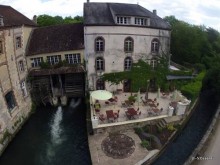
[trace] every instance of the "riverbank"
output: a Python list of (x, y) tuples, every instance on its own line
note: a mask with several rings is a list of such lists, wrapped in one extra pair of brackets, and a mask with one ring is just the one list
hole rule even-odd
[[(156, 124), (161, 119), (158, 119), (154, 121), (138, 122), (134, 123), (130, 123), (127, 125), (121, 125), (120, 127), (116, 125), (114, 125), (108, 128), (98, 130), (95, 132), (92, 131), (91, 122), (90, 118), (90, 114), (88, 113), (87, 116), (87, 123), (90, 123), (87, 127), (88, 131), (88, 138), (89, 146), (93, 165), (94, 164), (109, 164), (110, 162), (114, 164), (119, 164), (124, 162), (125, 161), (128, 165), (141, 164), (148, 162), (152, 162), (158, 158), (159, 157), (154, 155), (158, 155), (159, 151), (163, 152), (168, 144), (173, 141), (173, 140), (177, 135), (175, 131), (162, 149), (161, 148), (153, 150), (149, 150), (149, 151), (141, 146), (141, 140), (138, 136), (134, 131), (133, 128), (138, 127), (142, 127), (146, 125), (147, 124)], [(104, 139), (109, 137), (112, 133), (115, 133), (127, 135), (133, 138), (135, 142), (135, 150), (134, 154), (131, 154), (131, 156), (120, 160), (115, 159), (108, 156), (103, 152), (102, 143)], [(192, 105), (190, 109), (188, 107), (188, 109), (185, 115), (184, 120), (181, 121), (182, 125), (186, 124), (189, 118), (186, 117), (192, 116), (191, 115), (197, 102), (197, 99)], [(160, 101), (160, 105), (162, 105), (162, 102), (166, 102), (164, 98), (159, 98), (158, 100)], [(147, 109), (142, 109), (140, 108), (142, 113), (143, 111)], [(162, 106), (166, 107), (166, 103)], [(167, 106), (170, 105), (168, 101)], [(88, 108), (86, 112), (90, 112), (88, 110)], [(90, 107), (90, 105), (87, 106)], [(155, 96), (156, 98), (156, 93)]]
[(190, 164), (195, 165), (204, 165), (208, 164), (211, 165), (215, 165), (219, 164), (220, 160), (219, 154), (220, 152), (220, 120), (219, 116), (220, 110), (220, 106), (219, 106), (217, 111), (216, 112), (211, 124), (210, 124), (209, 128), (206, 132), (206, 133), (200, 143), (194, 151), (192, 155), (190, 156), (188, 160), (185, 164), (186, 165)]
[(188, 111), (186, 112), (188, 112), (185, 117), (184, 120), (182, 120), (180, 124), (181, 126), (177, 131), (173, 132), (169, 139), (166, 143), (157, 154), (152, 157), (144, 163), (146, 165), (154, 163), (166, 150), (168, 145), (174, 141), (178, 136), (180, 136), (181, 131), (182, 131), (190, 119), (193, 113), (198, 105), (199, 99), (196, 99), (192, 104), (192, 105)]

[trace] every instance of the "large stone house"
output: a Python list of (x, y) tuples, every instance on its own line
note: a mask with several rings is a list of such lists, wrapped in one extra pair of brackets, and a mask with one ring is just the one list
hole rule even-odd
[[(116, 90), (110, 83), (102, 81), (99, 77), (105, 73), (124, 71), (131, 69), (132, 63), (134, 63), (141, 59), (145, 60), (154, 67), (158, 56), (162, 56), (164, 54), (169, 55), (170, 47), (170, 38), (171, 30), (170, 25), (158, 16), (155, 9), (152, 13), (138, 4), (107, 3), (93, 3), (88, 2), (84, 4), (84, 31), (85, 53), (86, 67), (87, 65), (88, 85), (89, 90), (106, 89), (112, 91)], [(117, 87), (127, 93), (130, 89), (130, 80), (126, 80)]]
[[(84, 56), (83, 23), (74, 24), (60, 25), (37, 28), (33, 30), (28, 44), (26, 53), (27, 63), (29, 70), (29, 76), (32, 77), (32, 90), (37, 94), (37, 98), (41, 99), (44, 103), (53, 101), (53, 104), (57, 104), (60, 97), (61, 103), (66, 104), (67, 98), (70, 97), (85, 97), (85, 83)], [(46, 62), (48, 66), (43, 68), (43, 62)]]
[[(27, 68), (25, 56), (25, 51), (29, 36), (33, 28), (36, 27), (36, 24), (20, 13), (9, 6), (0, 5), (0, 138), (2, 137), (4, 132), (7, 130), (11, 133), (15, 132), (19, 125), (23, 120), (27, 116), (31, 109), (31, 101), (30, 96), (28, 92), (26, 84)], [(2, 147), (0, 143), (0, 153)]]

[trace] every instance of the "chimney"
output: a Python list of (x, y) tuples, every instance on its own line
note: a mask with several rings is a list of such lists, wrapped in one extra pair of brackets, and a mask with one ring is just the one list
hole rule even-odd
[(33, 17), (33, 21), (37, 24), (37, 16), (35, 14)]
[(155, 8), (153, 11), (153, 14), (157, 15), (157, 10)]
[(88, 3), (91, 1), (87, 0), (87, 4)]

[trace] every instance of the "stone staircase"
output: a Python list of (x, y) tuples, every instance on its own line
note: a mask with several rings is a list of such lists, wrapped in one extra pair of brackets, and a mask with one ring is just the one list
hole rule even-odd
[(162, 119), (155, 125), (159, 128), (165, 128), (167, 126), (167, 122), (163, 119)]

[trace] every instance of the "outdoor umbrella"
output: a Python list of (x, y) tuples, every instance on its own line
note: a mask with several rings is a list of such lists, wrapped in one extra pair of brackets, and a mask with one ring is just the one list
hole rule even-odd
[(111, 92), (104, 90), (98, 90), (91, 92), (91, 96), (93, 99), (100, 100), (107, 100), (111, 98), (113, 97), (111, 96), (113, 96)]

